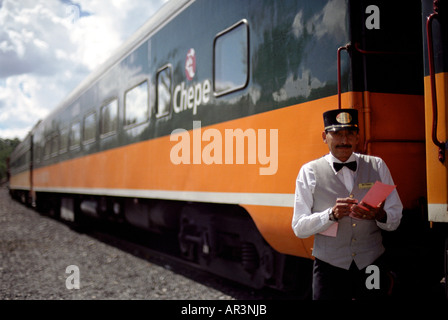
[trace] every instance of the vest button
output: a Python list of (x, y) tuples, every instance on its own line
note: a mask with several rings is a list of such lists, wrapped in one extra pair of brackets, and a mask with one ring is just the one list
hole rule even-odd
[(353, 222), (352, 227), (356, 227), (356, 225), (358, 224), (354, 223)]
[(356, 253), (352, 253), (352, 257), (355, 257), (356, 255)]

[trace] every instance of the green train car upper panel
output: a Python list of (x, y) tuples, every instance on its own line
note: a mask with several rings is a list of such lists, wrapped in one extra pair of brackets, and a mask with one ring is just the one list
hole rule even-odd
[[(336, 94), (337, 89), (336, 47), (349, 42), (348, 9), (346, 0), (318, 1), (241, 1), (237, 0), (223, 1), (197, 0), (172, 19), (115, 65), (103, 74), (68, 105), (61, 108), (41, 123), (35, 134), (37, 167), (127, 144), (170, 134), (176, 128), (191, 129), (193, 120), (201, 120), (203, 126), (238, 118)], [(112, 102), (118, 105), (115, 134), (105, 135), (103, 131), (102, 112), (104, 106)], [(55, 153), (46, 146), (53, 140), (68, 135), (70, 142), (59, 142), (59, 149), (64, 149), (56, 157), (52, 157)], [(87, 116), (93, 115), (87, 122), (95, 122), (94, 138), (85, 140)], [(344, 73), (348, 73), (347, 59), (343, 59)], [(170, 101), (170, 108), (163, 108), (163, 99)], [(138, 92), (146, 91), (145, 95), (138, 97)], [(140, 107), (128, 106), (140, 103)], [(188, 73), (187, 59), (191, 69)], [(74, 126), (76, 133), (70, 133)]]
[[(153, 76), (158, 69), (167, 64), (171, 64), (173, 73), (172, 96), (173, 113), (166, 131), (159, 134), (168, 134), (175, 128), (191, 129), (193, 120), (201, 120), (205, 125), (241, 117), (327, 96), (337, 94), (336, 48), (348, 41), (347, 5), (344, 0), (337, 1), (197, 1), (150, 39), (151, 57), (150, 72)], [(223, 79), (229, 82), (236, 81), (228, 87), (238, 88), (227, 94), (223, 94), (218, 87), (220, 67), (228, 69), (228, 73), (234, 74), (236, 79)], [(195, 70), (194, 77), (190, 79), (186, 73), (186, 61), (190, 50), (194, 51)], [(200, 105), (193, 104), (193, 108), (185, 108), (189, 92), (193, 86), (195, 91), (194, 101), (200, 101)], [(210, 83), (211, 89), (208, 99), (196, 99), (196, 89), (199, 84), (202, 95)], [(247, 74), (247, 86), (241, 79), (241, 66), (245, 66)], [(247, 38), (243, 36), (244, 32), (248, 34)]]
[[(403, 28), (403, 21), (408, 21), (406, 15), (396, 14), (397, 4), (404, 5), (403, 13), (409, 12), (413, 17), (421, 11), (418, 1), (360, 1), (332, 0), (308, 1), (286, 0), (281, 1), (237, 0), (222, 1), (198, 0), (192, 2), (182, 11), (168, 20), (130, 52), (85, 87), (80, 94), (41, 123), (35, 131), (35, 161), (37, 167), (136, 142), (168, 135), (175, 129), (192, 129), (193, 121), (198, 120), (205, 126), (280, 108), (337, 94), (337, 48), (351, 42), (367, 50), (412, 51), (421, 44), (420, 19), (412, 19), (411, 27)], [(353, 49), (342, 57), (342, 90), (412, 93), (421, 92), (421, 48), (416, 55), (366, 56)], [(366, 29), (366, 20), (370, 17), (365, 8), (376, 2), (380, 12), (381, 25), (379, 29)]]

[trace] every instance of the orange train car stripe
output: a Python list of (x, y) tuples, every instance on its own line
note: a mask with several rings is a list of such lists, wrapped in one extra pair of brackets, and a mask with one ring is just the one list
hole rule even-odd
[(10, 189), (16, 189), (29, 190), (31, 189), (30, 176), (30, 171), (28, 170), (23, 172), (22, 172), (15, 175), (11, 175), (9, 183), (10, 187)]
[[(296, 178), (301, 165), (328, 153), (328, 147), (321, 141), (323, 111), (334, 108), (338, 98), (334, 96), (222, 123), (187, 132), (191, 139), (202, 136), (206, 130), (213, 129), (224, 137), (226, 129), (255, 129), (278, 130), (278, 168), (274, 175), (260, 175), (260, 168), (265, 167), (262, 163), (249, 164), (246, 156), (244, 164), (204, 164), (201, 158), (201, 164), (174, 164), (169, 157), (178, 140), (171, 141), (169, 135), (67, 161), (34, 170), (35, 191), (54, 191), (140, 197), (149, 197), (193, 201), (232, 203), (244, 205), (266, 240), (279, 252), (309, 257), (313, 239), (297, 240), (291, 229), (292, 209)], [(414, 95), (371, 94), (372, 108), (381, 104), (381, 108), (388, 109), (391, 117), (395, 116), (392, 106), (398, 102), (409, 105), (419, 103)], [(403, 164), (393, 162), (393, 151), (386, 160), (397, 184), (400, 195), (416, 189), (415, 185), (401, 184), (400, 180), (408, 174), (402, 174)], [(361, 100), (362, 93), (343, 94), (343, 106)], [(376, 145), (372, 149), (381, 153), (384, 148)], [(374, 123), (371, 136), (375, 137), (375, 127), (382, 127)], [(210, 141), (202, 141), (202, 151)], [(275, 216), (276, 224), (271, 223)], [(409, 146), (402, 151), (407, 152)]]

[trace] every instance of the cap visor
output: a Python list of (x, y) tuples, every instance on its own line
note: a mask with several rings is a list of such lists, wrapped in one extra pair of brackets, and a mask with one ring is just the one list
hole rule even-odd
[(333, 125), (331, 126), (325, 127), (325, 131), (329, 131), (334, 132), (342, 130), (359, 130), (357, 126), (353, 125)]

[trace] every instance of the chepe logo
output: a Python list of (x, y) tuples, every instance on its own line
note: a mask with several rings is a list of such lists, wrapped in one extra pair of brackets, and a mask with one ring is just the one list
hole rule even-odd
[(186, 57), (185, 64), (185, 71), (187, 79), (191, 81), (194, 77), (196, 72), (196, 60), (195, 51), (192, 47), (188, 52)]
[[(187, 110), (192, 110), (194, 116), (195, 114), (196, 116), (198, 107), (202, 104), (206, 104), (210, 101), (211, 87), (210, 80), (206, 79), (203, 83), (187, 82), (183, 81), (174, 88), (174, 93), (173, 108), (176, 114), (177, 113)], [(192, 81), (196, 73), (196, 54), (194, 49), (190, 48), (187, 53), (185, 63), (185, 73), (188, 80)]]

